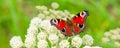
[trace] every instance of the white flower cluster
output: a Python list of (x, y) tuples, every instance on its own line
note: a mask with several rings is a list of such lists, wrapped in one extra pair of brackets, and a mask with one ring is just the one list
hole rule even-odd
[(103, 47), (95, 46), (85, 46), (82, 48), (101, 48)]
[(79, 48), (82, 44), (83, 43), (82, 39), (78, 36), (74, 36), (71, 42), (73, 43), (71, 43), (73, 47)]
[(48, 38), (52, 44), (53, 45), (57, 44), (59, 39), (59, 37), (55, 34), (50, 34)]
[(42, 20), (37, 17), (36, 17), (32, 19), (30, 23), (28, 30), (27, 28), (27, 33), (25, 37), (26, 37), (25, 40), (24, 46), (27, 48), (34, 48), (36, 45), (36, 36), (38, 33), (38, 27), (41, 21)]
[(70, 46), (70, 42), (67, 41), (69, 40), (62, 40), (62, 42), (61, 40), (59, 44), (60, 48), (69, 48)]
[(53, 2), (51, 6), (53, 7), (50, 9), (49, 9), (45, 6), (36, 6), (36, 7), (40, 12), (38, 15), (39, 18), (44, 19), (59, 18), (65, 18), (69, 16), (69, 17), (73, 17), (74, 15), (75, 14), (71, 14), (69, 11), (65, 10), (64, 11), (58, 10), (57, 9), (59, 6), (59, 4), (55, 2)]
[(120, 28), (116, 28), (118, 29), (111, 30), (104, 33), (104, 37), (102, 38), (102, 42), (107, 43), (112, 42), (110, 41), (115, 42), (112, 44), (116, 45), (117, 48), (120, 48)]
[[(83, 44), (83, 47), (89, 46), (93, 45), (93, 42), (94, 38), (93, 40), (92, 36), (86, 34), (86, 36), (85, 34), (82, 38), (79, 36), (75, 36), (77, 35), (73, 36), (67, 37), (61, 33), (60, 32), (56, 27), (52, 26), (51, 26), (49, 17), (52, 18), (65, 18), (67, 16), (73, 16), (73, 14), (71, 14), (66, 10), (63, 11), (59, 10), (55, 10), (60, 6), (55, 2), (53, 3), (51, 4), (53, 5), (51, 5), (53, 9), (49, 9), (45, 6), (36, 6), (36, 7), (40, 12), (38, 15), (38, 17), (33, 18), (30, 23), (29, 28), (27, 30), (27, 34), (24, 36), (26, 37), (24, 43), (24, 45), (22, 42), (20, 37), (15, 37), (14, 39), (14, 37), (10, 40), (10, 44), (12, 48), (19, 48), (23, 46), (23, 47), (30, 48), (36, 48), (34, 47), (43, 48), (69, 48), (71, 47), (76, 48), (80, 48)], [(94, 46), (97, 47), (99, 46)]]
[(83, 44), (88, 45), (92, 45), (93, 44), (93, 40), (92, 36), (88, 35), (84, 35), (82, 39), (84, 40), (83, 43)]
[[(81, 44), (86, 45), (82, 47), (84, 48), (103, 48), (98, 46), (93, 46), (94, 40), (95, 39), (91, 38), (93, 37), (87, 34), (82, 37), (82, 41), (83, 43)], [(78, 47), (77, 46), (77, 48), (78, 48)]]
[(46, 40), (39, 40), (37, 47), (40, 48), (47, 48), (48, 45), (46, 44), (48, 44)]
[(20, 37), (21, 36), (15, 36), (11, 38), (10, 43), (11, 47), (14, 48), (21, 48), (23, 45), (23, 43)]

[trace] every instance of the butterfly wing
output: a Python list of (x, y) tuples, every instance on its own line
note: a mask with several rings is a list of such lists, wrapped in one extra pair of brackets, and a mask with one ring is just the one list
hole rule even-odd
[(71, 27), (70, 29), (68, 25), (67, 27), (66, 21), (61, 19), (55, 19), (57, 20), (53, 19), (49, 22), (51, 22), (51, 24), (58, 28), (64, 35), (71, 35), (72, 34), (71, 29)]
[(69, 35), (67, 36), (72, 35), (72, 31), (76, 34), (78, 34), (84, 27), (84, 22), (86, 18), (87, 15), (88, 17), (88, 12), (86, 11), (82, 11), (82, 12), (78, 14), (74, 17), (73, 16), (72, 20), (67, 20), (67, 21), (59, 19), (51, 19), (50, 23), (51, 21), (51, 25), (53, 25), (57, 27), (64, 35)]
[(72, 22), (74, 23), (73, 29), (75, 34), (77, 34), (84, 28), (84, 24), (86, 17), (87, 15), (88, 17), (88, 11), (82, 11), (82, 12), (77, 14), (77, 15), (72, 18)]

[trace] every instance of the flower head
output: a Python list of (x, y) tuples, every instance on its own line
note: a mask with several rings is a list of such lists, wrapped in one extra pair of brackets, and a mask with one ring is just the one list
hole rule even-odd
[(44, 32), (39, 32), (37, 36), (37, 39), (40, 40), (45, 40), (47, 36), (48, 35)]
[(39, 40), (38, 44), (37, 45), (38, 48), (47, 48), (48, 44), (46, 40)]
[(13, 48), (21, 48), (23, 45), (23, 43), (20, 37), (21, 36), (15, 36), (11, 38), (10, 42), (10, 46)]
[(57, 35), (62, 39), (66, 37), (64, 36), (66, 35), (62, 34), (59, 30)]
[(83, 39), (83, 44), (88, 45), (92, 45), (93, 44), (93, 40), (92, 36), (86, 34), (86, 35), (83, 36), (82, 41)]
[(51, 48), (58, 48), (56, 46), (52, 46)]
[(34, 26), (30, 26), (27, 30), (27, 34), (32, 34), (36, 35), (38, 32), (38, 28)]
[(109, 32), (105, 32), (104, 35), (107, 37), (109, 37), (113, 34)]
[(74, 38), (72, 40), (72, 46), (77, 47), (75, 48), (79, 48), (82, 44), (82, 39), (78, 36), (74, 36)]
[(105, 36), (102, 38), (102, 42), (107, 43), (108, 43), (112, 41), (112, 43), (117, 47), (115, 48), (120, 48), (120, 41), (119, 43), (120, 39), (120, 28), (116, 28), (118, 29), (113, 29), (104, 33)]
[(91, 46), (85, 46), (82, 48), (91, 48)]
[(103, 47), (95, 46), (85, 46), (82, 48), (101, 48)]
[(46, 30), (50, 32), (50, 34), (55, 34), (59, 33), (59, 31), (55, 26), (51, 26), (50, 29)]
[(62, 42), (61, 40), (59, 44), (60, 48), (69, 48), (70, 46), (70, 42), (67, 41), (69, 40), (62, 40)]
[(46, 16), (42, 13), (39, 13), (38, 16), (39, 18), (44, 19), (45, 17)]
[(58, 43), (59, 37), (55, 34), (50, 34), (48, 38), (50, 41), (52, 45), (54, 45)]
[(34, 34), (27, 34), (26, 36), (25, 43), (25, 47), (30, 48), (34, 48), (36, 45), (36, 38)]
[(37, 6), (35, 7), (41, 11), (43, 11), (47, 10), (47, 7), (46, 6)]
[(101, 48), (103, 47), (97, 46), (93, 46), (90, 48)]
[(52, 6), (53, 9), (57, 9), (59, 6), (59, 4), (55, 2), (53, 2), (51, 6)]
[(102, 42), (105, 42), (106, 43), (110, 41), (110, 39), (106, 37), (104, 37), (103, 39), (102, 37)]
[(39, 27), (44, 29), (47, 30), (51, 28), (50, 20), (44, 20), (40, 23)]
[(120, 46), (120, 42), (116, 41), (114, 43), (116, 46), (117, 47), (119, 48)]
[(33, 26), (38, 27), (41, 22), (41, 19), (37, 17), (35, 17), (31, 20), (30, 25), (31, 26)]

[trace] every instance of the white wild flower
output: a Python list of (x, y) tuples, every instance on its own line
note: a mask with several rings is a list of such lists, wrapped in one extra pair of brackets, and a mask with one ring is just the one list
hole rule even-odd
[(109, 37), (113, 34), (110, 32), (105, 32), (104, 35), (107, 37)]
[(49, 29), (51, 28), (50, 20), (44, 20), (40, 23), (39, 28), (41, 28), (45, 30), (47, 34), (51, 34), (50, 33)]
[(117, 48), (120, 48), (120, 42), (116, 41), (113, 43), (115, 44)]
[(93, 46), (90, 48), (101, 48), (103, 47), (97, 46)]
[(69, 48), (70, 46), (70, 42), (67, 41), (69, 40), (62, 40), (61, 42), (60, 40), (59, 47), (62, 48)]
[(38, 14), (38, 18), (44, 19), (46, 16), (44, 14), (40, 13)]
[(40, 48), (47, 48), (48, 46), (48, 44), (46, 40), (39, 40), (37, 44), (37, 47)]
[(46, 30), (50, 32), (50, 34), (56, 34), (60, 31), (54, 26), (51, 26), (50, 29)]
[(35, 7), (41, 11), (44, 11), (48, 9), (46, 6), (37, 6)]
[(48, 11), (53, 14), (55, 11), (56, 13), (56, 10), (50, 9)]
[(85, 46), (82, 48), (101, 48), (103, 47), (95, 46)]
[(83, 44), (88, 45), (92, 45), (93, 44), (93, 40), (95, 40), (91, 37), (93, 36), (91, 36), (87, 34), (83, 36), (82, 41), (83, 39)]
[(51, 48), (58, 48), (56, 46), (52, 46)]
[(52, 6), (53, 9), (57, 9), (59, 6), (59, 4), (55, 2), (53, 2), (51, 6)]
[(52, 45), (54, 45), (58, 43), (59, 37), (55, 34), (50, 34), (48, 38), (50, 41)]
[(42, 12), (44, 13), (42, 14), (48, 15), (51, 13), (47, 10)]
[(30, 26), (27, 30), (27, 34), (32, 34), (36, 35), (38, 32), (38, 28), (34, 26)]
[(82, 48), (93, 48), (90, 46), (85, 46)]
[(52, 11), (53, 15), (58, 16), (60, 15), (62, 11), (53, 11), (53, 13)]
[(112, 30), (108, 31), (110, 32), (114, 35), (118, 35), (119, 33), (119, 31), (115, 29), (116, 30)]
[[(120, 28), (116, 28), (118, 29), (115, 29), (108, 31), (104, 33), (105, 35), (106, 36), (102, 38), (102, 42), (107, 43), (112, 41), (112, 43), (117, 47), (115, 48), (120, 48), (120, 41), (119, 43), (120, 39)], [(110, 37), (105, 37), (108, 36)]]
[(43, 20), (40, 24), (40, 28), (42, 28), (46, 30), (50, 29), (51, 27), (50, 20)]
[(37, 36), (37, 39), (40, 40), (45, 40), (47, 36), (48, 35), (44, 32), (39, 32)]
[(34, 48), (36, 45), (36, 38), (34, 34), (28, 34), (24, 37), (26, 37), (25, 40), (25, 47), (28, 48)]
[(64, 10), (65, 17), (66, 15), (67, 17), (71, 15), (69, 11), (68, 10)]
[(41, 19), (37, 17), (35, 17), (31, 20), (30, 25), (31, 26), (33, 26), (38, 27), (41, 21)]
[(103, 39), (102, 37), (102, 42), (106, 43), (110, 41), (110, 39), (106, 37), (104, 37)]
[(111, 35), (111, 37), (110, 38), (114, 40), (118, 40), (116, 39), (120, 38), (120, 34), (119, 36), (115, 35)]
[(13, 36), (10, 41), (10, 46), (13, 48), (21, 48), (23, 45), (23, 43), (20, 37), (21, 36)]
[(60, 32), (62, 31), (58, 31), (58, 35), (61, 39), (65, 38), (65, 35)]
[(82, 45), (82, 40), (79, 36), (75, 36), (72, 38), (72, 42), (71, 42), (73, 47), (78, 48)]

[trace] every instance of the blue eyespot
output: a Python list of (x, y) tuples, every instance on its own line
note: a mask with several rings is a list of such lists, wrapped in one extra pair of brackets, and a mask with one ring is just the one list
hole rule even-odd
[(53, 19), (50, 20), (50, 21), (52, 25), (56, 25), (57, 23), (58, 22)]

